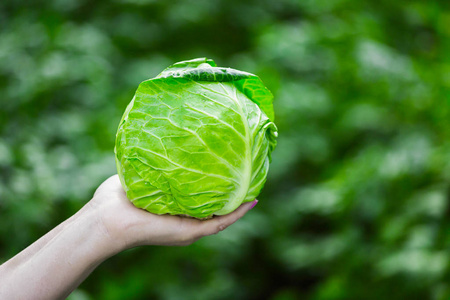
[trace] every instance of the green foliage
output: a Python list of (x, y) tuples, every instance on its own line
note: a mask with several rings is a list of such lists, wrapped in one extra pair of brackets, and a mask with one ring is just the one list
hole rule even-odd
[(275, 147), (277, 134), (276, 127), (268, 116), (273, 117), (272, 95), (257, 76), (229, 68), (217, 68), (213, 60), (203, 58), (179, 62), (166, 69), (158, 76), (141, 83), (122, 117), (117, 134), (115, 149), (118, 173), (128, 197), (135, 206), (157, 214), (186, 215), (198, 218), (208, 218), (214, 215), (225, 215), (235, 210), (244, 202), (253, 201), (258, 195), (266, 180), (272, 151)]
[(450, 16), (447, 2), (433, 1), (236, 1), (163, 1), (141, 0), (93, 1), (79, 0), (22, 1), (2, 0), (0, 8), (0, 260), (6, 260), (81, 207), (90, 197), (98, 184), (115, 172), (113, 147), (118, 122), (138, 83), (153, 77), (172, 62), (204, 56), (213, 58), (221, 65), (258, 74), (274, 95), (275, 117), (280, 134), (265, 188), (259, 197), (260, 203), (246, 216), (226, 231), (185, 248), (146, 247), (125, 252), (104, 263), (80, 287), (72, 299), (448, 299), (450, 295), (449, 239), (450, 121)]

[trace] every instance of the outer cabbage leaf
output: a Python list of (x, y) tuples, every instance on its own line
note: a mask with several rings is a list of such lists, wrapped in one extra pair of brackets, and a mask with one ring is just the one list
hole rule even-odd
[(271, 154), (276, 144), (277, 129), (273, 121), (274, 115), (271, 94), (258, 77), (252, 74), (228, 68), (218, 68), (212, 60), (203, 58), (177, 63), (165, 70), (155, 78), (142, 82), (139, 86), (133, 99), (128, 106), (120, 123), (116, 139), (116, 160), (118, 172), (128, 197), (136, 206), (157, 214), (187, 215), (198, 218), (202, 218), (230, 213), (244, 202), (251, 201), (258, 195), (266, 180)]

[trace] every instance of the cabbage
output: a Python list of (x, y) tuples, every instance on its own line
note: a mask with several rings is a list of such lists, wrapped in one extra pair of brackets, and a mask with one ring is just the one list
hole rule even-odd
[(169, 67), (156, 77), (141, 83), (123, 116), (117, 132), (115, 149), (118, 174), (128, 197), (135, 206), (156, 214), (186, 215), (198, 218), (207, 218), (213, 215), (224, 215), (233, 211), (244, 202), (252, 201), (260, 192), (266, 180), (272, 153), (276, 145), (277, 129), (274, 123), (273, 96), (256, 75), (228, 68), (219, 68), (212, 59), (200, 58), (192, 60), (179, 62)]

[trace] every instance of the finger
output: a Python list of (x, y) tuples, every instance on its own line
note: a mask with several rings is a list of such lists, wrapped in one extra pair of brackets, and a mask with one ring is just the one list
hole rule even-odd
[(202, 223), (199, 234), (200, 237), (215, 234), (225, 229), (234, 223), (243, 216), (259, 202), (255, 199), (254, 201), (243, 204), (237, 209), (231, 213), (223, 216), (216, 217), (210, 220), (204, 221)]

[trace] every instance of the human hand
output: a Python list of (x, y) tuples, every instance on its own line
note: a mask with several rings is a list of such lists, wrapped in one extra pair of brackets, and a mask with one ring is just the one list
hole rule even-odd
[(235, 222), (256, 205), (257, 200), (242, 205), (235, 211), (227, 215), (221, 216), (216, 216), (209, 220), (201, 220), (185, 217), (166, 215), (156, 215), (135, 207), (128, 199), (121, 185), (118, 175), (114, 175), (101, 184), (95, 193), (93, 198), (87, 205), (88, 208), (94, 209), (98, 224), (109, 240), (113, 248), (117, 251), (119, 251), (141, 245), (155, 245), (178, 246), (189, 245), (202, 237), (218, 233), (226, 228)]
[(236, 210), (230, 214), (203, 221), (184, 217), (165, 215), (156, 215), (135, 207), (127, 198), (117, 175), (114, 175), (101, 184), (90, 201), (74, 215), (67, 219), (20, 253), (0, 266), (0, 276), (1, 280), (0, 299), (64, 299), (100, 264), (109, 257), (123, 250), (140, 245), (188, 245), (205, 236), (217, 233), (235, 222), (256, 204), (257, 200), (242, 205)]

